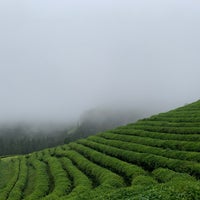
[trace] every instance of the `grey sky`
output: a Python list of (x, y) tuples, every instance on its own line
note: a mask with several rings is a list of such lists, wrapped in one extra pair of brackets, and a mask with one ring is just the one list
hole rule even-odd
[(169, 109), (199, 99), (200, 83), (200, 11), (200, 2), (196, 0), (120, 0), (103, 0), (99, 1), (79, 0), (0, 0), (0, 111), (1, 115), (0, 120), (7, 119), (27, 119), (31, 118), (50, 119), (67, 119), (71, 117), (76, 117), (84, 110), (103, 104), (128, 104), (133, 107), (138, 105), (157, 106), (162, 110)]

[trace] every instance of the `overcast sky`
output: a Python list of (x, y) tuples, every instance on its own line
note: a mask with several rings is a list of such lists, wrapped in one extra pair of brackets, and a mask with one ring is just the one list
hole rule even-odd
[(66, 119), (77, 117), (85, 110), (101, 105), (111, 104), (137, 106), (154, 106), (162, 110), (170, 109), (199, 99), (200, 95), (200, 2), (196, 0), (105, 0), (98, 1), (89, 0), (0, 0), (0, 120), (15, 119), (29, 119), (33, 118), (44, 119)]

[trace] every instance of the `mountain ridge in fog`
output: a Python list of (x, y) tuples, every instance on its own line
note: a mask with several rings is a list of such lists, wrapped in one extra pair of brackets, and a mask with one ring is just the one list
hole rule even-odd
[(73, 141), (77, 139), (84, 138), (88, 136), (96, 134), (96, 133), (104, 131), (128, 124), (128, 123), (132, 123), (142, 118), (147, 117), (156, 112), (155, 110), (151, 108), (147, 109), (140, 107), (135, 107), (124, 106), (116, 107), (116, 105), (108, 106), (103, 105), (105, 106), (99, 106), (88, 110), (82, 113), (78, 122), (77, 126), (73, 129), (69, 131), (67, 136), (65, 140), (66, 143)]

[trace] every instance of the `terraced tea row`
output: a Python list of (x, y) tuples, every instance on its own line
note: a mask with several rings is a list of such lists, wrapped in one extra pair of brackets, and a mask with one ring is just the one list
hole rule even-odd
[[(5, 187), (1, 188), (0, 193), (0, 198), (1, 200), (5, 200), (8, 199), (13, 188), (14, 188), (17, 181), (19, 177), (20, 169), (20, 160), (18, 159), (13, 159), (9, 161), (12, 166), (13, 173), (12, 170), (10, 173), (14, 175), (9, 177), (11, 178), (9, 180), (5, 180), (4, 186)], [(3, 163), (0, 164), (3, 165)], [(9, 173), (8, 171), (7, 173)], [(5, 172), (5, 169), (4, 170)]]
[(81, 143), (100, 151), (112, 156), (137, 165), (142, 167), (151, 172), (153, 170), (160, 167), (165, 167), (178, 172), (183, 172), (196, 176), (199, 180), (200, 176), (200, 164), (195, 162), (179, 160), (180, 159), (174, 159), (153, 154), (149, 153), (141, 153), (138, 151), (131, 151), (118, 148), (99, 143), (86, 140), (82, 140)]
[(124, 135), (112, 133), (102, 133), (102, 134), (98, 136), (108, 139), (116, 139), (124, 141), (129, 141), (135, 143), (146, 145), (154, 147), (157, 147), (170, 150), (170, 149), (174, 150), (189, 151), (197, 152), (200, 151), (200, 142), (183, 141), (169, 140), (155, 139), (147, 137), (143, 137), (131, 135)]
[(143, 153), (148, 153), (150, 152), (152, 154), (158, 155), (169, 158), (178, 158), (181, 160), (187, 160), (191, 161), (200, 162), (200, 152), (194, 152), (182, 151), (166, 149), (150, 146), (142, 144), (134, 143), (135, 142), (130, 142), (130, 140), (127, 140), (123, 141), (118, 138), (118, 140), (116, 139), (106, 139), (102, 137), (92, 136), (87, 139), (89, 140), (100, 143), (105, 144), (111, 146), (117, 147), (119, 148), (128, 150), (133, 151), (137, 151)]
[[(38, 199), (48, 194), (49, 188), (49, 177), (47, 173), (47, 168), (46, 164), (37, 159), (36, 156), (31, 156), (29, 159), (29, 167), (31, 167), (32, 166), (35, 170), (35, 181), (30, 183), (31, 186), (29, 187), (33, 188), (33, 189), (32, 193), (28, 195), (27, 200), (31, 200)], [(29, 180), (30, 182), (30, 179)]]
[(118, 128), (114, 130), (110, 131), (107, 132), (110, 133), (114, 133), (122, 135), (131, 135), (135, 136), (146, 137), (154, 139), (169, 140), (187, 141), (193, 141), (195, 142), (200, 141), (200, 134), (180, 134), (166, 133), (162, 132), (164, 133), (150, 131), (138, 130), (132, 128), (126, 127), (128, 128), (123, 127), (125, 128)]
[[(88, 158), (90, 160), (93, 162), (94, 162), (103, 167), (108, 168), (119, 175), (123, 177), (124, 177), (124, 182), (128, 185), (130, 185), (132, 180), (137, 176), (140, 175), (145, 175), (147, 174), (142, 168), (135, 165), (130, 164), (121, 160), (115, 158), (101, 153), (93, 149), (85, 147), (85, 146), (79, 144), (73, 143), (71, 143), (70, 146), (73, 149), (77, 151)], [(79, 142), (82, 144), (82, 143), (80, 140)]]

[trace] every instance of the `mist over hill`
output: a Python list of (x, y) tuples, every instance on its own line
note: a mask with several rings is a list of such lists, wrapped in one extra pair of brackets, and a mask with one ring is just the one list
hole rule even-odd
[(120, 106), (100, 106), (83, 112), (81, 116), (74, 122), (65, 120), (67, 122), (59, 121), (45, 121), (24, 121), (1, 123), (0, 126), (0, 155), (4, 155), (23, 154), (28, 153), (46, 148), (52, 147), (75, 140), (80, 138), (84, 138), (90, 135), (93, 135), (99, 132), (114, 128), (123, 125), (134, 122), (139, 119), (146, 117), (151, 114), (155, 113), (154, 109), (149, 109), (139, 108), (132, 108), (125, 106), (124, 107)]
[(65, 137), (66, 133), (70, 128), (70, 126), (59, 126), (55, 124), (50, 124), (52, 125), (47, 126), (47, 124), (39, 125), (29, 123), (29, 124), (20, 122), (22, 123), (9, 123), (2, 125), (0, 125), (0, 155), (7, 155), (24, 154), (39, 150), (50, 147), (53, 147), (57, 145), (63, 144), (63, 141)]
[(156, 112), (154, 108), (145, 108), (139, 107), (137, 108), (133, 106), (134, 107), (125, 106), (121, 107), (111, 106), (101, 106), (86, 111), (81, 115), (76, 127), (69, 131), (67, 136), (65, 140), (66, 143), (75, 140), (75, 139), (84, 138), (90, 135), (93, 135), (99, 132), (100, 132), (115, 128), (119, 126), (125, 125), (129, 123), (132, 123), (140, 119), (148, 116)]

